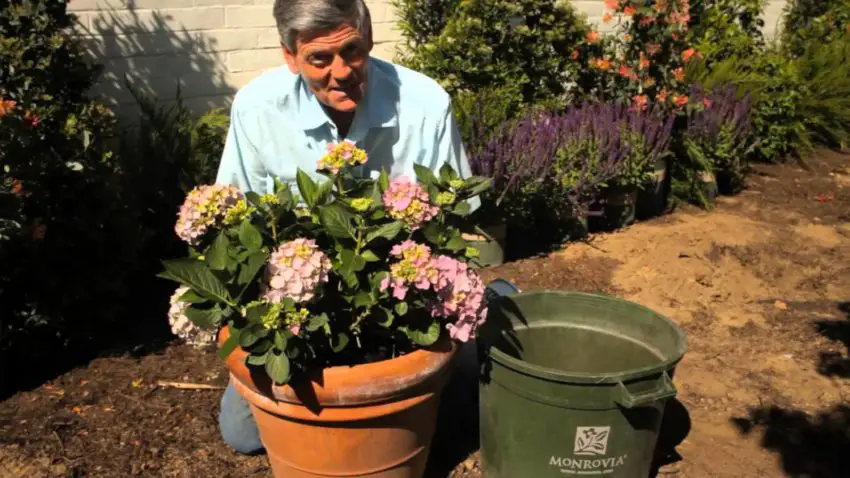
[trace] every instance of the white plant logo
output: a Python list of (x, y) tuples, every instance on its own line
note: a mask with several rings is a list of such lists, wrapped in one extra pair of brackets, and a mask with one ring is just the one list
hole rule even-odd
[(574, 448), (574, 454), (582, 456), (604, 456), (607, 452), (608, 439), (610, 435), (610, 426), (604, 427), (577, 427), (576, 432)]

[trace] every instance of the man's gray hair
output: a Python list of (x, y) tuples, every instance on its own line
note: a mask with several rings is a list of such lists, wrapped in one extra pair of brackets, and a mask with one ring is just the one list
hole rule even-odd
[(275, 0), (273, 13), (283, 45), (292, 52), (296, 52), (296, 40), (298, 32), (314, 32), (335, 29), (345, 22), (357, 29), (366, 40), (371, 42), (372, 31), (370, 14), (364, 0)]

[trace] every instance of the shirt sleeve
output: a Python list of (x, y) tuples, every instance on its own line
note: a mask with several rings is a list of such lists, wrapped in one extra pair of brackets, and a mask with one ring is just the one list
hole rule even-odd
[[(439, 169), (444, 163), (448, 162), (461, 178), (468, 178), (472, 176), (471, 168), (468, 160), (459, 129), (454, 117), (451, 104), (450, 102), (442, 116), (436, 140), (435, 156), (431, 163), (435, 173), (437, 173)], [(480, 196), (469, 199), (468, 201), (471, 207), (471, 212), (477, 210), (481, 203)]]
[(229, 184), (235, 186), (244, 192), (252, 191), (261, 194), (270, 192), (268, 174), (259, 154), (250, 136), (250, 131), (246, 126), (251, 125), (244, 122), (243, 113), (238, 105), (238, 101), (234, 101), (231, 110), (230, 123), (221, 160), (217, 174), (216, 183), (223, 184)]

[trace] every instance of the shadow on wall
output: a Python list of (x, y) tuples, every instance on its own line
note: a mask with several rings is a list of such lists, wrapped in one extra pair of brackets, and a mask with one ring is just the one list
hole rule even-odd
[(235, 91), (228, 83), (224, 55), (216, 52), (216, 41), (206, 38), (202, 31), (177, 30), (173, 28), (173, 19), (169, 14), (158, 11), (137, 10), (134, 1), (130, 0), (125, 10), (100, 11), (99, 15), (90, 19), (90, 25), (82, 24), (84, 40), (94, 62), (103, 65), (104, 70), (94, 93), (121, 118), (128, 119), (139, 113), (136, 101), (125, 83), (125, 78), (141, 93), (155, 97), (159, 102), (174, 103), (179, 92), (188, 108), (198, 114), (214, 108), (229, 105)]

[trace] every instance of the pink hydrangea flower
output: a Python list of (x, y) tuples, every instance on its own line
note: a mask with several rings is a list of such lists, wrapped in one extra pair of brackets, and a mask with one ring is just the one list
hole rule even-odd
[(354, 142), (347, 140), (337, 144), (331, 144), (327, 145), (328, 153), (320, 159), (317, 166), (321, 170), (328, 170), (335, 174), (344, 168), (364, 164), (368, 161), (368, 157), (365, 151), (357, 147)]
[(431, 263), (431, 251), (429, 247), (422, 244), (418, 244), (411, 240), (407, 240), (394, 246), (390, 252), (392, 256), (402, 259), (390, 266), (390, 276), (381, 283), (381, 290), (385, 291), (392, 285), (394, 297), (399, 300), (404, 300), (408, 290), (411, 285), (419, 289), (424, 290), (431, 288), (433, 282), (436, 278), (436, 270)]
[(236, 205), (244, 196), (236, 187), (229, 185), (215, 184), (213, 185), (204, 185), (194, 188), (187, 196), (179, 211), (178, 218), (175, 228), (177, 235), (183, 240), (191, 245), (197, 245), (202, 237), (211, 229), (221, 224), (227, 215), (228, 210)]
[(327, 255), (319, 249), (314, 240), (310, 239), (300, 238), (282, 244), (272, 253), (267, 271), (267, 277), (268, 285), (265, 292), (265, 298), (272, 303), (279, 303), (287, 296), (297, 303), (309, 301), (313, 299), (320, 286), (328, 281), (328, 274), (331, 269), (331, 263)]
[(446, 325), (452, 338), (464, 342), (476, 336), (477, 329), (486, 321), (487, 311), (484, 295), (485, 289), (484, 284), (480, 276), (465, 263), (446, 256), (435, 256), (431, 261), (433, 266), (437, 271), (437, 279), (434, 284), (438, 298), (431, 304), (431, 311), (434, 316), (446, 318), (456, 318), (455, 322)]
[(418, 184), (405, 177), (401, 177), (393, 180), (383, 195), (383, 202), (390, 217), (403, 222), (411, 230), (416, 230), (424, 223), (433, 218), (439, 211), (439, 207), (430, 204), (427, 192)]
[(190, 289), (185, 286), (179, 286), (170, 299), (170, 305), (168, 313), (169, 323), (173, 334), (177, 336), (189, 345), (194, 346), (199, 348), (214, 343), (216, 337), (214, 333), (200, 328), (187, 318), (185, 314), (186, 309), (191, 305), (187, 302), (181, 301), (178, 299)]

